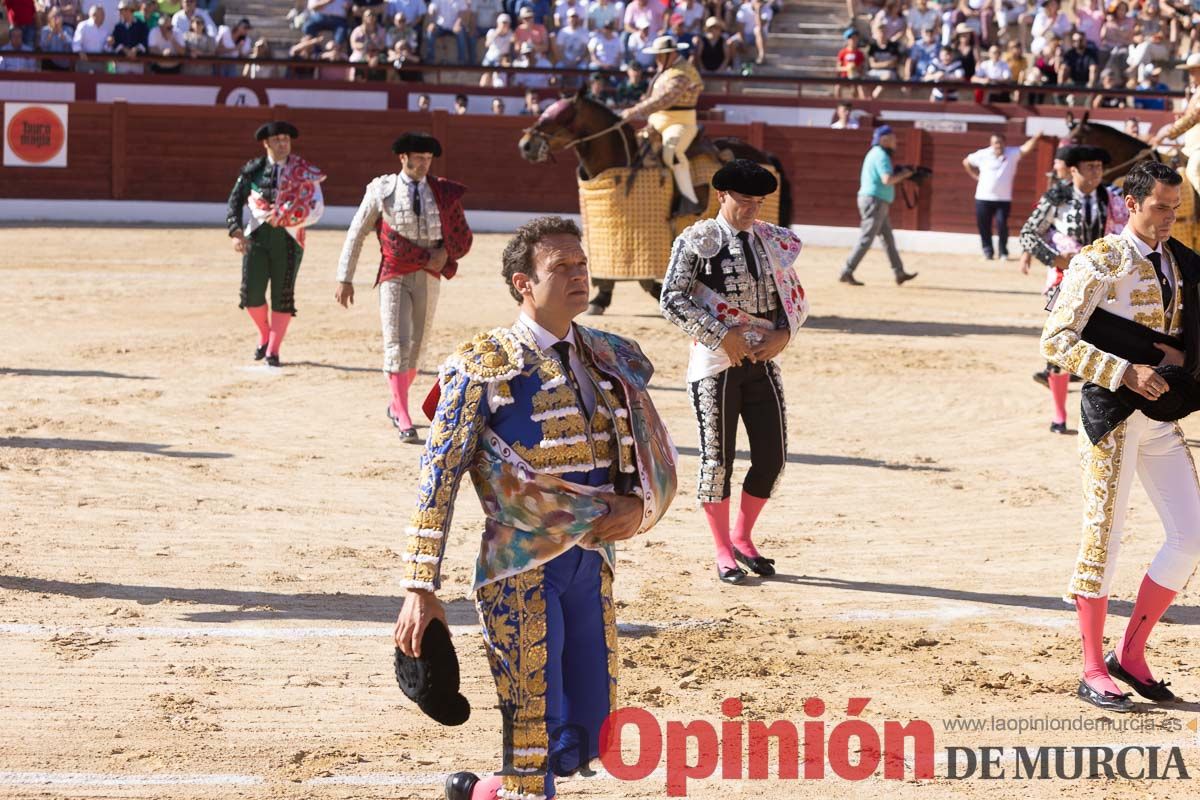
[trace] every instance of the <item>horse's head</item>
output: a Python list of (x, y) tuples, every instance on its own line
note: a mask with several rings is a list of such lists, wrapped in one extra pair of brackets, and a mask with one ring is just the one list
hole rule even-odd
[(595, 134), (603, 132), (617, 116), (606, 107), (593, 101), (581, 90), (574, 95), (557, 100), (543, 112), (533, 126), (525, 131), (518, 144), (522, 157), (533, 163), (541, 163), (549, 159), (551, 153), (586, 141)]

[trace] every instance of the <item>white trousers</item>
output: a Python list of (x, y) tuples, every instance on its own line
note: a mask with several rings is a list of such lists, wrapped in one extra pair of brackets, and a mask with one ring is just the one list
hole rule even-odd
[(384, 282), (379, 287), (381, 326), (384, 349), (384, 371), (391, 373), (398, 373), (417, 368), (430, 330), (438, 298), (440, 280), (423, 270), (419, 270)]
[(1083, 471), (1084, 513), (1082, 542), (1068, 596), (1107, 597), (1114, 574), (1134, 476), (1138, 477), (1164, 525), (1165, 540), (1149, 567), (1148, 574), (1154, 582), (1175, 592), (1183, 588), (1200, 559), (1200, 481), (1180, 427), (1176, 423), (1154, 421), (1137, 411), (1094, 446), (1081, 429), (1079, 441)]

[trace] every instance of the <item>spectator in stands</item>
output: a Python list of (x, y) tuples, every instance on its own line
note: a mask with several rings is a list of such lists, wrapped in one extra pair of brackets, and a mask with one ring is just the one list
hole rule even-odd
[[(72, 37), (66, 32), (61, 9), (51, 7), (47, 13), (47, 24), (39, 34), (39, 49), (44, 53), (72, 53)], [(70, 71), (73, 63), (69, 60), (47, 58), (42, 61), (42, 69), (52, 71)]]
[[(915, 45), (919, 41), (926, 29), (934, 29), (935, 35), (941, 26), (941, 14), (938, 9), (930, 7), (928, 0), (915, 0), (911, 7), (904, 12), (907, 25), (908, 37), (907, 45)], [(922, 73), (915, 73), (919, 76)]]
[(623, 51), (620, 39), (616, 32), (617, 20), (609, 19), (596, 31), (591, 34), (588, 44), (589, 64), (592, 69), (613, 70), (619, 69), (622, 61)]
[(907, 73), (911, 80), (921, 80), (929, 65), (938, 59), (941, 46), (938, 39), (936, 28), (931, 26), (923, 29), (918, 40), (909, 48)]
[[(324, 33), (311, 35), (305, 34), (289, 51), (289, 57), (299, 60), (314, 61), (319, 59), (327, 40)], [(316, 74), (315, 68), (308, 66), (293, 66), (288, 69), (289, 77), (300, 78), (313, 78)]]
[(627, 65), (625, 79), (617, 87), (615, 93), (616, 106), (622, 108), (634, 105), (641, 99), (648, 89), (649, 83), (645, 76), (645, 70), (639, 62), (633, 61)]
[(389, 80), (405, 82), (421, 82), (425, 79), (420, 71), (409, 67), (421, 63), (417, 49), (404, 39), (396, 42), (394, 46), (389, 53), (389, 59), (393, 69), (389, 76)]
[(38, 72), (38, 64), (35, 58), (12, 54), (32, 53), (34, 48), (24, 43), (24, 32), (27, 26), (15, 26), (9, 30), (9, 43), (0, 49), (0, 71), (13, 72)]
[[(145, 0), (141, 4), (140, 8), (136, 10), (134, 16), (146, 24), (148, 31), (152, 31), (157, 27), (159, 18), (164, 15), (159, 6), (156, 0)], [(174, 15), (165, 15), (169, 17)]]
[[(263, 65), (248, 63), (243, 65), (241, 74), (243, 78), (254, 79), (270, 79), (278, 77), (279, 68), (273, 65)], [(261, 37), (254, 41), (248, 58), (252, 60), (271, 59), (272, 55), (270, 45), (267, 39)]]
[[(873, 39), (868, 47), (867, 56), (868, 67), (867, 78), (886, 81), (895, 81), (899, 79), (900, 56), (899, 46), (897, 42), (887, 40), (885, 32), (882, 28), (876, 28), (872, 31)], [(878, 98), (885, 88), (879, 83), (872, 91), (872, 98)]]
[(348, 19), (348, 27), (352, 33), (354, 28), (362, 24), (362, 19), (368, 9), (376, 11), (376, 19), (377, 23), (386, 11), (387, 3), (383, 0), (350, 0)]
[[(216, 39), (208, 33), (205, 22), (200, 16), (196, 15), (192, 17), (189, 30), (184, 36), (187, 57), (191, 59), (214, 57), (216, 50)], [(213, 72), (212, 64), (185, 64), (183, 71), (186, 75), (211, 76)]]
[[(510, 31), (512, 15), (505, 12), (505, 3), (510, 0), (470, 0), (471, 25), (472, 39), (476, 44), (485, 36), (487, 32), (497, 27), (498, 21), (501, 14), (505, 14), (510, 18)], [(472, 63), (477, 56), (477, 51), (473, 49), (470, 54)]]
[(217, 26), (207, 11), (197, 8), (197, 0), (183, 0), (181, 10), (173, 16), (173, 24), (177, 33), (184, 38), (193, 30), (192, 20), (197, 17), (201, 19), (205, 27), (205, 31), (214, 41), (217, 33)]
[[(1099, 69), (1097, 56), (1088, 46), (1087, 39), (1083, 33), (1076, 31), (1071, 36), (1071, 46), (1063, 55), (1059, 70), (1059, 85), (1068, 85), (1084, 88), (1096, 85)], [(1071, 94), (1068, 98), (1068, 104), (1075, 104), (1075, 96)]]
[(1171, 58), (1171, 53), (1164, 39), (1164, 33), (1160, 30), (1146, 37), (1135, 36), (1127, 58), (1127, 64), (1130, 70), (1138, 70), (1145, 65), (1164, 62)]
[(627, 52), (629, 60), (638, 63), (647, 71), (651, 70), (654, 66), (655, 58), (654, 54), (648, 54), (644, 51), (649, 48), (653, 40), (650, 34), (650, 23), (645, 20), (639, 20), (637, 30), (628, 39)]
[[(403, 14), (407, 24), (419, 35), (423, 29), (423, 21), (428, 9), (428, 3), (423, 0), (389, 0), (388, 7), (388, 15), (394, 22), (396, 14)], [(416, 42), (414, 46), (420, 43)]]
[(50, 12), (55, 9), (60, 12), (63, 29), (69, 36), (73, 36), (75, 28), (85, 16), (81, 5), (80, 0), (46, 0), (42, 6), (48, 19)]
[(330, 66), (320, 66), (317, 70), (316, 77), (321, 80), (344, 81), (349, 81), (353, 80), (354, 69), (349, 66), (349, 54), (346, 46), (335, 39), (326, 43), (319, 59), (323, 62), (329, 62)]
[[(623, 23), (626, 40), (630, 40), (635, 36), (640, 36), (642, 43), (641, 47), (645, 47), (664, 28), (664, 9), (662, 4), (656, 0), (631, 0), (626, 6)], [(629, 47), (632, 52), (632, 47), (631, 43)]]
[(520, 12), (527, 7), (532, 13), (532, 18), (535, 23), (546, 28), (553, 24), (553, 5), (551, 0), (519, 0), (516, 7), (518, 14), (518, 19), (520, 19)]
[(77, 26), (73, 39), (73, 49), (75, 53), (80, 54), (81, 60), (77, 61), (76, 66), (77, 71), (93, 73), (105, 71), (106, 61), (93, 61), (88, 57), (92, 54), (99, 54), (105, 52), (108, 38), (104, 22), (105, 12), (102, 6), (95, 4), (89, 8), (89, 17)]
[(587, 97), (592, 100), (599, 103), (611, 106), (614, 102), (614, 98), (611, 86), (607, 78), (602, 73), (593, 73), (589, 76)]
[[(171, 16), (161, 13), (157, 21), (157, 25), (149, 32), (147, 50), (149, 54), (167, 57), (184, 55), (186, 51), (186, 45), (174, 29)], [(180, 74), (182, 67), (182, 62), (175, 61), (171, 62), (155, 62), (150, 64), (150, 72), (158, 74)]]
[(143, 65), (136, 60), (147, 50), (149, 32), (144, 22), (133, 17), (133, 0), (120, 0), (118, 7), (119, 21), (114, 27), (109, 40), (109, 49), (124, 60), (116, 62), (116, 73), (121, 74), (139, 74), (143, 72)]
[[(760, 65), (764, 63), (766, 55), (766, 45), (770, 22), (774, 13), (772, 7), (763, 0), (744, 0), (735, 15), (736, 22), (741, 26), (740, 35), (748, 57), (753, 52), (754, 63)], [(899, 60), (902, 47), (899, 42), (895, 42), (897, 56), (896, 69), (899, 70)]]
[(452, 113), (455, 115), (464, 115), (468, 114), (469, 102), (467, 95), (459, 93), (455, 95), (454, 101), (454, 105)]
[(704, 22), (707, 16), (707, 12), (703, 4), (697, 0), (681, 0), (675, 5), (674, 13), (682, 17), (682, 30), (686, 37), (683, 41), (691, 41), (696, 37), (702, 35)]
[(872, 29), (881, 28), (887, 41), (897, 41), (903, 48), (907, 41), (908, 29), (907, 19), (901, 10), (899, 0), (886, 0), (882, 6), (872, 19), (871, 24)]
[[(1150, 92), (1159, 93), (1169, 91), (1169, 87), (1161, 80), (1162, 68), (1154, 64), (1144, 64), (1138, 71), (1139, 79), (1135, 89), (1140, 92)], [(1161, 97), (1155, 97), (1135, 96), (1133, 103), (1134, 108), (1148, 110), (1168, 110), (1168, 99)]]
[[(216, 38), (216, 55), (223, 58), (238, 59), (245, 59), (249, 57), (253, 49), (253, 26), (247, 18), (241, 18), (232, 28), (223, 24), (219, 26)], [(222, 65), (218, 67), (218, 73), (225, 77), (235, 77), (244, 73), (243, 65), (238, 64), (232, 65)]]
[(406, 12), (398, 11), (394, 14), (392, 26), (385, 31), (385, 43), (388, 51), (394, 51), (401, 42), (405, 43), (414, 53), (418, 49), (419, 39), (419, 32), (417, 28), (410, 24)]
[[(728, 45), (723, 23), (715, 16), (709, 16), (705, 22), (703, 35), (695, 39), (691, 56), (696, 67), (703, 72), (710, 73), (723, 72), (730, 68), (734, 54), (733, 48)], [(866, 59), (859, 50), (858, 55), (862, 57), (860, 63)], [(836, 86), (834, 92), (840, 92), (841, 86)]]
[(511, 16), (505, 13), (498, 16), (496, 22), (496, 26), (487, 32), (485, 38), (486, 49), (482, 61), (482, 66), (493, 66), (499, 64), (501, 57), (507, 55), (511, 55), (513, 49), (514, 35)]
[(588, 8), (587, 18), (591, 30), (596, 31), (606, 27), (611, 21), (614, 31), (620, 31), (623, 27), (625, 8), (624, 3), (619, 0), (592, 0)]
[(424, 61), (431, 64), (436, 63), (436, 44), (439, 39), (448, 36), (453, 36), (456, 44), (457, 64), (464, 65), (473, 63), (473, 34), (474, 28), (471, 18), (471, 12), (468, 0), (433, 0), (429, 7), (429, 20), (426, 28)]
[(431, 111), (431, 97), (427, 94), (420, 94), (417, 99), (417, 111), (427, 113)]
[(1143, 37), (1151, 37), (1161, 32), (1165, 36), (1163, 20), (1159, 3), (1153, 0), (1142, 4), (1137, 17), (1138, 27)]
[(538, 93), (532, 89), (526, 89), (524, 96), (524, 102), (520, 114), (537, 118), (541, 115), (540, 99)]
[(369, 80), (382, 80), (385, 76), (384, 65), (389, 63), (386, 33), (378, 21), (378, 12), (372, 8), (366, 8), (362, 15), (362, 23), (352, 31), (349, 38), (351, 51), (349, 59), (351, 63), (365, 64), (365, 70), (361, 67), (356, 70), (357, 74)]
[(37, 15), (34, 0), (3, 0), (7, 10), (7, 18), (11, 30), (19, 29), (21, 33), (21, 39), (25, 48), (30, 49), (38, 39)]
[(1131, 117), (1126, 120), (1123, 131), (1128, 135), (1138, 138), (1142, 138), (1141, 133), (1140, 121), (1135, 117)]
[[(347, 0), (308, 0), (308, 18), (304, 26), (303, 31), (306, 36), (315, 36), (323, 32), (333, 33), (334, 41), (340, 44), (346, 41), (348, 33), (348, 26), (347, 13), (348, 4)], [(188, 1), (195, 5), (195, 0), (184, 0), (186, 10)]]
[(836, 107), (833, 121), (830, 127), (833, 129), (859, 129), (860, 123), (856, 115), (854, 115), (851, 103), (846, 101), (841, 101)]
[(554, 29), (556, 31), (566, 26), (569, 12), (574, 9), (583, 22), (583, 27), (587, 27), (586, 23), (587, 13), (586, 3), (581, 0), (557, 0), (552, 17)]
[(1004, 60), (1008, 66), (1014, 82), (1020, 81), (1026, 70), (1030, 65), (1030, 61), (1026, 56), (1022, 48), (1020, 41), (1013, 39), (1008, 42), (1005, 49)]
[[(1128, 97), (1121, 95), (1095, 95), (1090, 105), (1094, 108), (1125, 108), (1129, 106)], [(1103, 89), (1116, 90), (1124, 88), (1115, 70), (1105, 69), (1100, 74), (1100, 84)]]
[[(549, 72), (553, 66), (546, 56), (539, 52), (532, 43), (527, 42), (521, 46), (518, 58), (514, 60), (513, 66), (516, 71), (513, 80), (514, 85), (537, 88), (546, 88), (558, 84), (557, 77)], [(540, 71), (522, 74), (522, 71), (536, 69)]]
[(1095, 50), (1098, 54), (1101, 45), (1102, 37), (1102, 31), (1106, 18), (1103, 8), (1093, 6), (1093, 0), (1075, 0), (1074, 10), (1076, 31), (1083, 33), (1089, 45), (1089, 49)]
[[(1009, 65), (1003, 60), (1000, 45), (993, 44), (988, 50), (986, 59), (982, 61), (976, 66), (975, 73), (970, 78), (970, 82), (983, 85), (1000, 84), (1007, 84), (1012, 82), (1013, 76)], [(1009, 103), (1011, 99), (1009, 92), (988, 92), (985, 97), (987, 103)]]
[(518, 53), (525, 44), (531, 44), (537, 52), (543, 53), (549, 50), (549, 36), (546, 28), (535, 20), (535, 13), (530, 7), (524, 6), (518, 13), (518, 25), (514, 33), (513, 48)]
[[(585, 68), (588, 56), (589, 34), (583, 24), (583, 18), (580, 9), (574, 5), (566, 10), (566, 25), (555, 33), (554, 42), (557, 59), (557, 66), (562, 69), (581, 69)], [(577, 86), (578, 82), (571, 82)]]
[(1073, 29), (1073, 23), (1066, 13), (1061, 10), (1059, 0), (1047, 0), (1034, 18), (1031, 29), (1032, 40), (1031, 45), (1031, 53), (1042, 53), (1048, 36), (1052, 34), (1057, 38), (1061, 40)]
[[(1041, 53), (1034, 61), (1033, 69), (1027, 73), (1027, 79), (1022, 82), (1028, 85), (1049, 86), (1058, 86), (1061, 61), (1061, 42), (1055, 37), (1048, 37)], [(1040, 104), (1046, 99), (1047, 95), (1041, 94), (1030, 94), (1026, 96), (1032, 104)], [(1036, 79), (1033, 74), (1036, 73)]]
[(1101, 31), (1100, 61), (1104, 68), (1117, 70), (1123, 75), (1127, 66), (1127, 60), (1136, 32), (1136, 20), (1128, 15), (1128, 4), (1120, 0), (1111, 7)]
[[(858, 31), (852, 26), (845, 29), (843, 33), (844, 44), (837, 56), (837, 65), (838, 77), (850, 79), (862, 79), (866, 77), (867, 56), (860, 46)], [(865, 92), (863, 86), (855, 86), (851, 93), (857, 93), (858, 99), (865, 99)], [(837, 84), (834, 88), (834, 97), (842, 97), (842, 86)]]
[[(1040, 131), (1019, 147), (1007, 147), (1006, 136), (1000, 132), (992, 134), (989, 147), (973, 152), (963, 159), (963, 167), (977, 184), (974, 195), (977, 226), (981, 240), (983, 256), (990, 261), (998, 255), (1001, 260), (1008, 260), (1008, 221), (1013, 195), (1013, 186), (1020, 159), (1033, 151), (1041, 137)], [(994, 249), (992, 236), (993, 220), (997, 231), (998, 251)]]
[(978, 41), (978, 36), (966, 23), (957, 25), (954, 34), (954, 45), (956, 56), (960, 63), (964, 73), (964, 78), (968, 80), (975, 74), (977, 64), (979, 60)]
[(493, 115), (500, 116), (505, 116), (505, 104), (503, 99), (499, 97), (494, 97), (491, 102), (491, 108)]
[[(934, 82), (946, 82), (963, 81), (965, 77), (965, 72), (958, 56), (958, 51), (951, 47), (943, 46), (939, 54), (939, 59), (929, 66), (922, 80)], [(936, 86), (931, 93), (930, 100), (934, 102), (956, 102), (958, 98), (957, 89), (943, 89)]]

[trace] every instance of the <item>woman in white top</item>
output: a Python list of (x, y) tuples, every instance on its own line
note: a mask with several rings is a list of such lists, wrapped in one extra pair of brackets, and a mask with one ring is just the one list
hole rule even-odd
[(1058, 0), (1046, 0), (1045, 4), (1035, 17), (1031, 29), (1033, 40), (1031, 46), (1031, 52), (1040, 53), (1044, 48), (1048, 34), (1053, 34), (1061, 40), (1075, 25), (1066, 12), (1062, 11)]
[(511, 16), (506, 13), (498, 15), (496, 22), (496, 27), (488, 31), (486, 35), (486, 51), (482, 60), (482, 66), (493, 66), (498, 64), (502, 56), (511, 55), (514, 37)]

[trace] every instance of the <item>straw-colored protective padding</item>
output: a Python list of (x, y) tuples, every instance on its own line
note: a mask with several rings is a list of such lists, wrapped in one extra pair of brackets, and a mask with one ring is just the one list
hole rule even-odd
[(1200, 244), (1197, 240), (1200, 236), (1200, 227), (1197, 223), (1196, 216), (1196, 204), (1195, 189), (1188, 180), (1185, 170), (1181, 168), (1177, 171), (1183, 179), (1183, 183), (1181, 187), (1181, 204), (1177, 212), (1177, 218), (1171, 229), (1171, 236), (1194, 250)]
[[(703, 217), (693, 215), (671, 218), (670, 213), (674, 189), (673, 175), (664, 167), (647, 166), (637, 170), (622, 167), (606, 170), (592, 180), (579, 180), (580, 203), (585, 245), (592, 277), (616, 280), (662, 279), (665, 274), (674, 237)], [(716, 159), (708, 155), (701, 155), (690, 161), (694, 186), (707, 187), (720, 165)], [(779, 218), (779, 191), (767, 196), (759, 219), (777, 223)], [(710, 187), (707, 193), (707, 206), (703, 218), (714, 218), (718, 212), (717, 192)], [(762, 165), (778, 177), (778, 172), (769, 164)]]
[(585, 246), (588, 256), (591, 276), (595, 278), (628, 280), (649, 279), (661, 280), (665, 273), (673, 238), (669, 217), (674, 182), (667, 169), (618, 167), (606, 170), (592, 180), (579, 182), (580, 204)]

